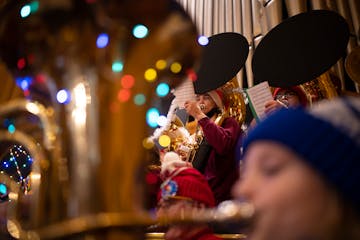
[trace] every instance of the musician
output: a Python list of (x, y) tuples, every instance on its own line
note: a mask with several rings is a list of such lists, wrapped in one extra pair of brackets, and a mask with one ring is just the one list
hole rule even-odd
[[(182, 161), (178, 155), (174, 152), (169, 152), (165, 154), (161, 169), (161, 176), (164, 180), (160, 188), (158, 195), (158, 200), (157, 217), (178, 218), (183, 214), (190, 213), (199, 210), (205, 209), (210, 207), (214, 207), (215, 201), (213, 194), (206, 180), (203, 175), (191, 166), (188, 162)], [(180, 239), (185, 240), (217, 240), (221, 239), (214, 235), (212, 229), (206, 224), (174, 224), (169, 226), (165, 233), (164, 240), (170, 240)]]
[(266, 114), (270, 114), (277, 110), (283, 108), (296, 107), (300, 106), (305, 107), (308, 105), (308, 100), (306, 95), (304, 91), (298, 86), (292, 86), (294, 87), (282, 88), (275, 88), (273, 95), (274, 99), (265, 103), (265, 112)]
[(360, 160), (360, 97), (351, 97), (320, 102), (308, 110), (301, 108), (280, 110), (266, 118), (250, 131), (244, 142), (243, 149), (243, 165), (241, 176), (234, 188), (234, 194), (237, 199), (249, 201), (255, 205), (255, 220), (248, 235), (251, 240), (282, 239), (290, 240), (305, 239), (330, 240), (345, 239), (351, 240), (360, 239)]
[[(293, 108), (301, 106), (302, 107), (306, 107), (309, 103), (308, 99), (305, 92), (303, 91), (301, 87), (297, 86), (291, 86), (293, 87), (281, 88), (279, 87), (274, 89), (273, 96), (273, 100), (267, 101), (264, 106), (265, 108), (264, 112), (267, 115), (271, 114), (283, 108)], [(256, 124), (257, 123), (255, 119), (255, 117), (250, 123), (250, 127), (253, 128)]]
[(194, 139), (202, 139), (201, 143), (192, 165), (202, 172), (208, 181), (209, 184), (214, 193), (216, 204), (226, 200), (231, 199), (231, 188), (238, 176), (237, 165), (235, 158), (235, 148), (236, 142), (241, 133), (241, 129), (237, 121), (231, 117), (225, 117), (220, 125), (215, 122), (219, 114), (225, 109), (227, 104), (225, 100), (224, 93), (219, 88), (206, 93), (197, 95), (197, 101), (186, 101), (184, 105), (186, 112), (196, 120), (198, 125), (198, 130)]

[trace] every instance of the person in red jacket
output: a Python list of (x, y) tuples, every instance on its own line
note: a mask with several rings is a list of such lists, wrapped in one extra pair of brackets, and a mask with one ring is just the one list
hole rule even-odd
[[(160, 176), (163, 180), (158, 193), (158, 199), (157, 216), (160, 220), (161, 218), (172, 219), (178, 219), (186, 214), (190, 214), (198, 211), (200, 212), (207, 208), (215, 207), (215, 200), (212, 192), (204, 176), (187, 162), (181, 160), (178, 154), (174, 152), (167, 152), (162, 163)], [(169, 225), (165, 232), (164, 239), (167, 240), (176, 240), (180, 239), (185, 240), (218, 240), (222, 239), (214, 235), (212, 228), (205, 223), (189, 224), (173, 224), (175, 223)]]
[(194, 118), (198, 124), (198, 130), (195, 137), (200, 143), (199, 149), (193, 161), (193, 166), (203, 173), (214, 193), (216, 205), (223, 201), (231, 199), (231, 188), (238, 177), (238, 170), (237, 172), (238, 163), (235, 158), (235, 149), (237, 140), (242, 132), (239, 124), (233, 117), (225, 117), (218, 123), (217, 119), (227, 106), (227, 104), (222, 91), (218, 89), (206, 93), (197, 95), (197, 101), (187, 101), (184, 105), (186, 112)]

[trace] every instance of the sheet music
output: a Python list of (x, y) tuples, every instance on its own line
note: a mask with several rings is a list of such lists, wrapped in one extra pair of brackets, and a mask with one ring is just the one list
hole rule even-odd
[(272, 94), (269, 85), (267, 81), (265, 81), (250, 88), (245, 91), (247, 94), (250, 103), (250, 107), (253, 112), (254, 116), (257, 120), (262, 119), (265, 115), (264, 111), (265, 109), (265, 103), (268, 101), (273, 100)]
[(173, 93), (176, 99), (176, 103), (179, 108), (183, 110), (184, 106), (185, 101), (191, 100), (192, 101), (196, 101), (196, 96), (194, 88), (193, 83), (190, 79), (186, 78), (179, 86), (175, 88)]

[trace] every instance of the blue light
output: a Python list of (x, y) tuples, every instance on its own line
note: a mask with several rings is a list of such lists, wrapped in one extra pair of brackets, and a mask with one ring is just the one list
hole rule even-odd
[(6, 195), (7, 194), (8, 190), (6, 185), (2, 183), (0, 183), (0, 194), (2, 195)]
[(209, 42), (208, 38), (205, 36), (200, 36), (198, 39), (198, 43), (203, 46), (207, 45)]
[(143, 38), (147, 36), (148, 34), (148, 28), (145, 26), (141, 24), (137, 24), (139, 25), (135, 25), (133, 29), (133, 35), (137, 38)]
[(146, 115), (146, 119), (147, 123), (150, 127), (154, 128), (158, 126), (157, 121), (160, 115), (158, 110), (155, 108), (151, 108), (147, 111)]
[(57, 101), (62, 104), (66, 104), (70, 102), (71, 96), (71, 95), (68, 90), (64, 89), (60, 90), (59, 90), (56, 96)]
[(32, 82), (32, 78), (28, 76), (24, 76), (26, 77), (19, 77), (15, 79), (17, 80), (15, 80), (17, 85), (24, 91), (28, 90), (28, 89)]
[(169, 85), (165, 83), (161, 83), (157, 86), (156, 91), (156, 92), (159, 97), (163, 97), (167, 95), (169, 93), (170, 89)]
[(12, 124), (11, 123), (8, 127), (8, 129), (9, 133), (13, 134), (16, 130), (15, 126)]
[(109, 38), (108, 34), (104, 33), (103, 33), (99, 34), (99, 35), (97, 39), (96, 44), (98, 48), (103, 48), (107, 46), (109, 42)]

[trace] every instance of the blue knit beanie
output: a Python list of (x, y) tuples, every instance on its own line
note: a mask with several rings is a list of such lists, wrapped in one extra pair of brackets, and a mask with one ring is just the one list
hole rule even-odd
[(262, 140), (267, 140), (279, 143), (287, 147), (297, 154), (322, 176), (330, 185), (334, 186), (344, 199), (356, 208), (360, 216), (360, 98), (352, 97), (340, 98), (321, 102), (308, 110), (304, 109), (283, 109), (266, 118), (253, 129), (249, 133), (244, 141), (243, 148), (243, 155), (245, 155), (250, 145), (254, 142)]

